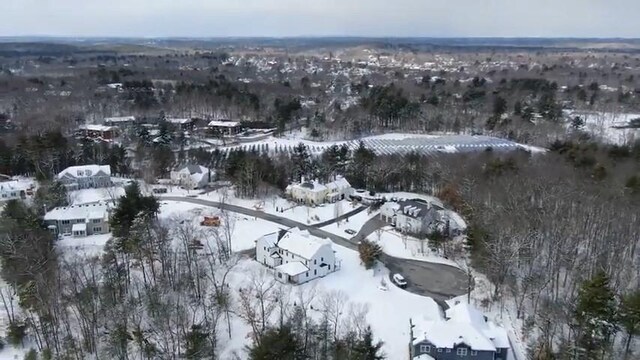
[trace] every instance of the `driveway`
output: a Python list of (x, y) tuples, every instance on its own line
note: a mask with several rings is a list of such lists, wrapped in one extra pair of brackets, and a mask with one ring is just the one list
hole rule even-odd
[[(407, 259), (398, 258), (383, 254), (380, 260), (387, 266), (392, 273), (401, 273), (407, 280), (409, 284), (407, 291), (432, 298), (440, 305), (444, 305), (444, 300), (467, 293), (467, 276), (461, 269), (445, 264), (439, 264)], [(234, 205), (196, 198), (167, 196), (160, 196), (161, 200), (184, 202), (213, 207), (225, 210), (259, 218), (276, 223), (288, 228), (297, 227), (304, 230), (315, 236), (322, 238), (328, 238), (337, 244), (356, 251), (358, 242), (387, 224), (377, 217), (368, 220), (354, 237), (350, 239), (339, 236), (321, 229), (319, 225), (326, 226), (338, 220), (314, 225), (303, 224), (284, 217)], [(356, 213), (364, 210), (359, 208)]]

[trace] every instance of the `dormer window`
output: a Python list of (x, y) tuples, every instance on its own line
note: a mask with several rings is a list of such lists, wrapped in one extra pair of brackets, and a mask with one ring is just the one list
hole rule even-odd
[(87, 176), (91, 176), (92, 174), (91, 170), (87, 170), (85, 171), (86, 175)]
[(84, 172), (82, 170), (78, 170), (77, 172), (77, 176), (84, 176)]

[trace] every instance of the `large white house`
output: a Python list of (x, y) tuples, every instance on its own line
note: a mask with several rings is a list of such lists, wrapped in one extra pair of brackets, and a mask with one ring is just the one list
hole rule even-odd
[(171, 172), (170, 177), (173, 184), (183, 187), (183, 188), (191, 190), (204, 187), (212, 181), (215, 175), (213, 171), (203, 166), (197, 165), (185, 165)]
[(3, 202), (11, 200), (21, 200), (26, 199), (28, 193), (33, 191), (34, 186), (32, 182), (24, 181), (10, 180), (12, 181), (0, 182), (0, 202)]
[(57, 235), (71, 235), (75, 237), (82, 237), (95, 234), (105, 234), (110, 231), (109, 222), (109, 215), (114, 203), (109, 202), (96, 202), (94, 203), (81, 204), (55, 208), (45, 214), (44, 219), (50, 230)]
[(443, 230), (446, 226), (446, 221), (443, 208), (437, 204), (419, 199), (401, 200), (397, 202), (387, 202), (382, 205), (380, 209), (380, 215), (381, 219), (393, 225), (401, 232), (419, 235), (425, 235), (437, 230)]
[(437, 360), (461, 359), (498, 360), (504, 360), (508, 358), (510, 344), (507, 333), (504, 328), (498, 326), (489, 320), (479, 311), (475, 307), (463, 302), (459, 302), (446, 310), (444, 319), (416, 321), (411, 336), (411, 359), (422, 359), (425, 355)]
[(256, 241), (256, 260), (267, 267), (274, 269), (274, 274), (277, 280), (284, 283), (301, 284), (326, 275), (337, 270), (339, 266), (332, 248), (332, 242), (327, 239), (321, 239), (310, 235), (308, 231), (303, 231), (296, 228), (266, 235)]
[(334, 181), (324, 184), (316, 180), (312, 181), (305, 181), (303, 177), (302, 182), (292, 184), (286, 187), (286, 192), (287, 196), (296, 201), (310, 205), (321, 204), (327, 202), (334, 202), (348, 198), (353, 193), (353, 189), (347, 180), (341, 176), (336, 176)]
[(109, 165), (99, 165), (91, 164), (93, 165), (72, 166), (65, 169), (57, 175), (58, 180), (70, 190), (108, 187), (112, 185), (111, 178), (111, 169)]

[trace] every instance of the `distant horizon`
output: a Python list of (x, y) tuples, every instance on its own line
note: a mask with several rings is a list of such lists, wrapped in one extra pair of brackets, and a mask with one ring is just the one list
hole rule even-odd
[(0, 5), (3, 20), (0, 24), (0, 34), (9, 37), (132, 38), (302, 38), (320, 37), (407, 38), (490, 38), (633, 39), (640, 36), (637, 16), (640, 12), (640, 2), (636, 0), (444, 0), (328, 0), (312, 1), (290, 0), (120, 0), (98, 1), (74, 0), (1, 0)]
[(333, 39), (434, 39), (442, 40), (453, 39), (493, 39), (514, 40), (523, 39), (540, 40), (544, 39), (555, 40), (640, 40), (640, 36), (636, 37), (626, 37), (622, 36), (612, 37), (605, 37), (591, 36), (587, 37), (565, 36), (407, 36), (391, 35), (387, 36), (377, 35), (292, 35), (280, 36), (234, 35), (200, 36), (158, 36), (114, 35), (47, 35), (35, 34), (33, 35), (0, 35), (0, 39), (56, 38), (63, 39), (174, 39), (197, 40), (224, 39)]

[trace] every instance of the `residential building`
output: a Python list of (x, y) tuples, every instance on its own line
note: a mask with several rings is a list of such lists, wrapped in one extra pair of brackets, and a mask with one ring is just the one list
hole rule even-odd
[(309, 232), (295, 228), (287, 231), (283, 230), (276, 233), (265, 235), (256, 241), (256, 260), (262, 264), (274, 270), (274, 275), (278, 281), (285, 283), (301, 284), (326, 275), (338, 270), (339, 266), (336, 260), (335, 253), (332, 248), (332, 242), (327, 239), (322, 239), (312, 236)]
[(288, 185), (285, 192), (287, 196), (295, 201), (311, 205), (321, 204), (327, 202), (334, 202), (348, 198), (353, 193), (353, 189), (347, 180), (341, 176), (336, 176), (332, 182), (324, 184), (316, 180), (312, 181), (305, 181), (303, 177), (302, 182)]
[(122, 116), (120, 117), (109, 117), (104, 119), (104, 125), (111, 126), (116, 126), (122, 129), (134, 126), (136, 123), (136, 118), (133, 116)]
[(91, 165), (73, 166), (67, 168), (58, 174), (57, 178), (62, 184), (66, 186), (68, 190), (72, 190), (108, 187), (112, 185), (111, 178), (111, 170), (109, 165), (97, 165), (93, 164)]
[(171, 124), (175, 126), (179, 129), (184, 131), (188, 130), (192, 130), (194, 125), (194, 121), (190, 118), (167, 118), (166, 121)]
[(506, 330), (490, 321), (476, 308), (464, 302), (460, 302), (445, 310), (445, 319), (419, 321), (414, 324), (411, 333), (410, 353), (412, 359), (422, 359), (428, 356), (436, 360), (458, 360), (467, 359), (490, 360), (507, 360), (510, 345)]
[(444, 214), (444, 210), (440, 205), (420, 199), (414, 199), (410, 200), (401, 200), (397, 202), (387, 202), (382, 205), (380, 211), (380, 215), (381, 219), (393, 225), (401, 232), (417, 235), (426, 235), (436, 230), (443, 230), (446, 226), (446, 220)]
[(30, 182), (11, 180), (12, 181), (0, 182), (0, 202), (3, 202), (11, 200), (22, 200), (26, 199), (27, 195), (33, 195), (34, 184)]
[(197, 165), (184, 165), (171, 172), (170, 176), (172, 184), (180, 186), (186, 189), (191, 190), (205, 187), (209, 183), (214, 180), (215, 174), (213, 171), (203, 166)]
[(119, 133), (119, 129), (114, 126), (98, 125), (90, 124), (87, 124), (79, 126), (78, 131), (79, 135), (85, 137), (96, 140), (107, 141), (111, 141), (117, 137)]
[(71, 235), (75, 237), (80, 237), (97, 234), (105, 234), (110, 232), (109, 221), (109, 217), (113, 202), (94, 202), (96, 203), (81, 204), (55, 208), (45, 214), (44, 219), (50, 230), (57, 235)]
[(231, 121), (227, 120), (215, 120), (209, 122), (208, 125), (209, 130), (212, 134), (222, 136), (234, 136), (239, 134), (243, 131), (240, 122)]

